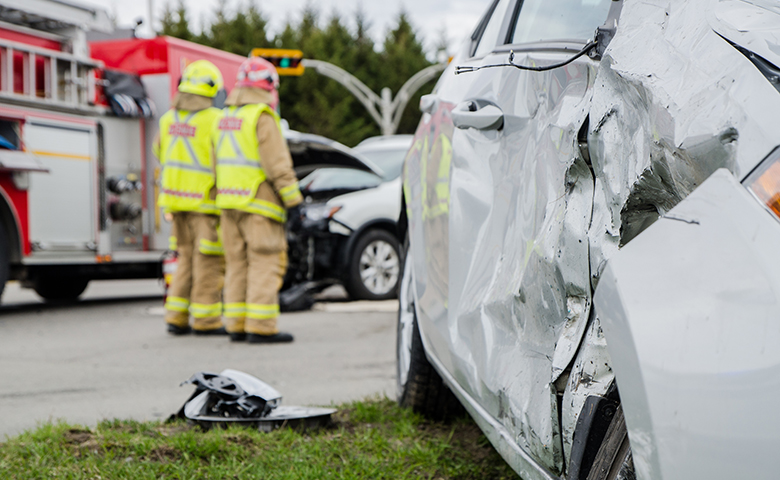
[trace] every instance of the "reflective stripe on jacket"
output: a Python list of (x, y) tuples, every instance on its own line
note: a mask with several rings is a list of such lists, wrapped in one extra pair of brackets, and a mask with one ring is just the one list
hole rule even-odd
[(207, 108), (194, 112), (172, 109), (165, 113), (160, 120), (160, 143), (159, 156), (163, 169), (161, 183), (161, 191), (158, 201), (159, 205), (173, 211), (192, 211), (210, 214), (219, 214), (214, 200), (210, 198), (210, 191), (215, 185), (213, 160), (212, 133), (214, 123), (221, 111), (217, 108)]

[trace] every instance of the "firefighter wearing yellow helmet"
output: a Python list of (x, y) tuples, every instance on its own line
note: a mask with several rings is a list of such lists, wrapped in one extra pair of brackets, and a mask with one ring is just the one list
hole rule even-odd
[(278, 295), (287, 266), (287, 245), (285, 235), (285, 223), (288, 209), (293, 217), (298, 216), (297, 207), (303, 200), (293, 168), (292, 159), (280, 127), (280, 120), (275, 110), (279, 80), (273, 64), (259, 58), (250, 58), (239, 67), (236, 86), (228, 97), (215, 131), (217, 186), (217, 205), (222, 211), (221, 221), (225, 246), (226, 270), (224, 300), (224, 315), (227, 329), (233, 341), (246, 340), (251, 343), (276, 343), (293, 341), (292, 335), (279, 331), (277, 325), (279, 310)]
[[(178, 253), (178, 264), (165, 304), (168, 332), (177, 335), (190, 333), (210, 335), (226, 333), (221, 320), (222, 309), (221, 294), (224, 266), (223, 249), (218, 235), (219, 213), (216, 202), (214, 151), (212, 142), (213, 128), (221, 110), (212, 106), (214, 97), (223, 87), (223, 79), (217, 67), (207, 60), (198, 60), (186, 67), (173, 102), (173, 108), (164, 114), (160, 120), (159, 138), (155, 143), (155, 152), (162, 165), (161, 192), (157, 203), (172, 215), (173, 228), (172, 241)], [(190, 328), (190, 315), (194, 320)]]

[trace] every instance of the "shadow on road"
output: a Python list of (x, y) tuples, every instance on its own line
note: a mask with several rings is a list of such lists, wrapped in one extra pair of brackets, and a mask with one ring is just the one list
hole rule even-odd
[(122, 297), (112, 297), (88, 299), (73, 301), (47, 302), (38, 302), (16, 303), (5, 305), (0, 305), (0, 316), (5, 314), (29, 312), (34, 311), (48, 311), (65, 308), (84, 306), (105, 305), (121, 303), (137, 303), (153, 301), (160, 301), (160, 306), (162, 306), (162, 295), (144, 295), (146, 296)]

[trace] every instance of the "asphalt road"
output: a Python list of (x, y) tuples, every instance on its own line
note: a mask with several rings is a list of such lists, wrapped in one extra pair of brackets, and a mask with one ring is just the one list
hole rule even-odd
[(161, 297), (162, 287), (155, 281), (92, 282), (80, 303), (64, 306), (46, 305), (32, 292), (11, 284), (7, 286), (0, 309), (0, 439), (34, 427), (40, 422), (62, 419), (70, 423), (92, 425), (103, 419), (115, 418), (145, 420), (163, 419), (178, 410), (192, 391), (192, 386), (178, 386), (197, 371), (219, 371), (230, 368), (250, 373), (272, 385), (284, 395), (283, 405), (327, 405), (379, 395), (393, 397), (395, 389), (394, 351), (395, 343), (395, 306), (393, 302), (334, 302), (317, 304), (312, 312), (283, 314), (279, 327), (294, 334), (297, 341), (286, 345), (254, 345), (230, 343), (227, 338), (173, 337), (165, 332)]

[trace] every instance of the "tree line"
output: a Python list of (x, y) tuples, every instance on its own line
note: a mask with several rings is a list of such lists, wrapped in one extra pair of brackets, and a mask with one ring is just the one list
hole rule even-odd
[[(168, 3), (163, 14), (159, 34), (172, 36), (245, 56), (255, 47), (301, 49), (305, 57), (330, 62), (353, 74), (379, 95), (383, 87), (391, 88), (394, 96), (409, 78), (432, 63), (426, 56), (422, 38), (417, 33), (405, 12), (400, 12), (382, 45), (377, 46), (369, 34), (370, 23), (362, 9), (356, 12), (353, 19), (354, 27), (350, 28), (341, 15), (335, 13), (321, 23), (319, 11), (311, 4), (304, 8), (300, 20), (287, 22), (281, 31), (272, 35), (268, 30), (268, 18), (253, 3), (228, 12), (225, 0), (220, 1), (216, 9), (213, 21), (199, 32), (193, 32), (183, 0), (174, 9)], [(289, 121), (291, 129), (322, 135), (353, 147), (365, 138), (380, 134), (379, 128), (359, 101), (339, 83), (308, 70), (302, 77), (282, 77), (280, 96), (282, 116)], [(419, 98), (433, 89), (433, 81), (415, 94), (403, 114), (398, 133), (413, 133), (420, 117)], [(446, 41), (440, 41), (437, 49), (446, 50)], [(225, 79), (229, 86), (232, 79)]]

